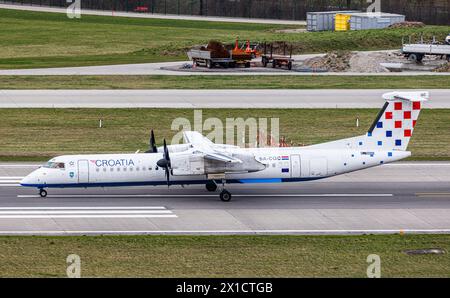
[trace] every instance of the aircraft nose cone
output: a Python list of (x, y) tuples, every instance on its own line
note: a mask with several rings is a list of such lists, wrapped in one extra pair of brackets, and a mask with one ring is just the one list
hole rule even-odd
[(29, 175), (25, 177), (20, 181), (20, 185), (24, 186), (28, 184), (30, 184), (30, 179)]
[(38, 179), (36, 179), (36, 176), (32, 174), (30, 174), (25, 177), (20, 181), (20, 185), (23, 186), (31, 186), (37, 184), (38, 184)]

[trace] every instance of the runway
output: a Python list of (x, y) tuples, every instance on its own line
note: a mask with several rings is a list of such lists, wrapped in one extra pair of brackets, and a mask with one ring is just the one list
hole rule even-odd
[(233, 201), (226, 203), (219, 201), (217, 193), (209, 193), (201, 186), (173, 187), (102, 188), (94, 189), (51, 189), (46, 199), (38, 198), (36, 190), (18, 187), (16, 182), (39, 165), (35, 164), (0, 163), (0, 234), (11, 235), (158, 234), (349, 234), (382, 233), (450, 233), (450, 162), (406, 162), (383, 166), (319, 181), (288, 184), (228, 185), (227, 189), (233, 193)]
[[(383, 103), (382, 94), (393, 90), (382, 90), (378, 89), (368, 90), (335, 90), (331, 89), (315, 90), (274, 90), (269, 90), (0, 90), (0, 108), (268, 108), (272, 109), (281, 108), (380, 108)], [(450, 108), (450, 89), (436, 89), (430, 90), (430, 100), (426, 104), (426, 108)]]
[[(81, 15), (92, 15), (118, 17), (136, 18), (153, 19), (169, 19), (180, 20), (201, 21), (220, 22), (243, 23), (275, 24), (293, 25), (306, 26), (306, 21), (294, 20), (265, 19), (251, 18), (226, 17), (208, 16), (182, 15), (178, 15), (150, 13), (122, 12), (118, 11), (100, 10), (94, 10), (82, 8)], [(66, 14), (67, 12), (66, 8), (56, 7), (30, 5), (4, 4), (0, 4), (0, 8), (28, 11), (62, 13)]]

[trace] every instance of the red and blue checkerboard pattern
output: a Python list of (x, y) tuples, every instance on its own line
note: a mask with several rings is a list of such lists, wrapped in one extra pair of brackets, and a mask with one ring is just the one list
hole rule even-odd
[(373, 131), (367, 135), (365, 142), (361, 141), (359, 143), (360, 146), (378, 147), (379, 148), (406, 150), (407, 147), (415, 126), (422, 107), (420, 101), (395, 100), (393, 101), (389, 101), (389, 104), (385, 110), (384, 113), (377, 122)]

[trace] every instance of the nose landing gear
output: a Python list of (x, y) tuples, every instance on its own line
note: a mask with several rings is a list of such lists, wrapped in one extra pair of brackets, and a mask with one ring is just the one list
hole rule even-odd
[(47, 191), (44, 189), (40, 189), (39, 192), (40, 197), (45, 198), (47, 195)]

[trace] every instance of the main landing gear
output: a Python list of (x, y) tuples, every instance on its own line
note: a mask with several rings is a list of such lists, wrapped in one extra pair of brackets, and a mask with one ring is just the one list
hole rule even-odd
[(230, 192), (224, 189), (223, 189), (220, 194), (220, 199), (224, 202), (229, 202), (231, 200), (232, 196)]
[(217, 185), (214, 180), (209, 180), (206, 184), (206, 189), (211, 192), (215, 192), (217, 189)]
[[(232, 197), (231, 193), (224, 188), (226, 180), (222, 180), (222, 184), (221, 191), (219, 196), (222, 201), (224, 202), (228, 202), (230, 201)], [(206, 189), (211, 192), (212, 192), (216, 191), (218, 187), (215, 181), (213, 180), (209, 180), (206, 184)]]
[(39, 192), (40, 197), (44, 198), (47, 197), (47, 191), (44, 189), (40, 189)]

